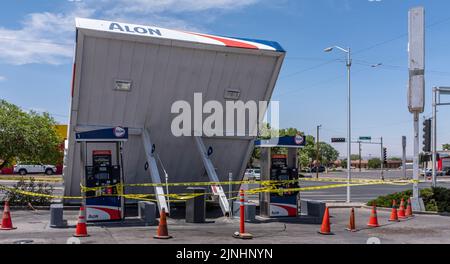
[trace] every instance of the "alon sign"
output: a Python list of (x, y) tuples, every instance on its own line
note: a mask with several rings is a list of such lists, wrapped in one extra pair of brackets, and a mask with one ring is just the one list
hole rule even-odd
[(162, 36), (161, 30), (154, 28), (138, 26), (134, 26), (125, 24), (121, 24), (116, 22), (112, 22), (109, 27), (110, 32), (111, 31), (117, 31), (135, 34), (148, 35), (152, 35)]

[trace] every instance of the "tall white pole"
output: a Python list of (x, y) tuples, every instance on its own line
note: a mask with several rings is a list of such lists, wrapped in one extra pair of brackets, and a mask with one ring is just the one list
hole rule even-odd
[(347, 56), (347, 60), (348, 82), (348, 123), (347, 148), (347, 203), (351, 203), (351, 186), (350, 188), (351, 180), (351, 67), (352, 63), (351, 58), (351, 50), (352, 49), (348, 48)]
[(413, 169), (413, 178), (414, 182), (413, 187), (413, 198), (415, 198), (418, 202), (419, 196), (418, 182), (419, 180), (419, 114), (415, 112), (414, 117), (414, 148)]
[(406, 166), (406, 145), (407, 141), (406, 136), (403, 136), (402, 139), (402, 174), (404, 179), (407, 179)]

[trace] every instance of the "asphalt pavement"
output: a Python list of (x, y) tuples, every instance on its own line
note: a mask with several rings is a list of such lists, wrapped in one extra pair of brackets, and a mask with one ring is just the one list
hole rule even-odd
[[(168, 233), (175, 238), (168, 240), (159, 240), (153, 239), (157, 229), (156, 224), (152, 226), (145, 226), (135, 218), (128, 218), (124, 222), (88, 224), (89, 237), (77, 241), (83, 244), (225, 244), (272, 244), (276, 243), (303, 244), (365, 244), (374, 239), (382, 244), (427, 243), (435, 243), (439, 244), (450, 243), (450, 220), (449, 216), (431, 215), (417, 215), (413, 218), (397, 223), (388, 222), (390, 211), (378, 210), (379, 228), (371, 228), (367, 227), (371, 210), (363, 208), (356, 208), (356, 226), (359, 231), (354, 233), (344, 230), (348, 225), (350, 209), (330, 208), (331, 231), (335, 234), (331, 236), (324, 236), (317, 233), (320, 229), (320, 225), (307, 224), (296, 218), (292, 219), (273, 219), (267, 220), (258, 217), (254, 223), (246, 223), (246, 231), (254, 235), (254, 240), (237, 240), (232, 237), (233, 233), (239, 230), (239, 220), (221, 217), (217, 218), (208, 218), (205, 224), (191, 224), (182, 219), (168, 218)], [(13, 209), (11, 213), (13, 224), (18, 229), (11, 231), (3, 231), (0, 236), (0, 244), (24, 243), (41, 244), (62, 244), (75, 241), (72, 236), (75, 230), (78, 211), (65, 211), (64, 216), (70, 225), (66, 228), (55, 229), (49, 228), (50, 211), (17, 211)]]
[[(381, 185), (355, 186), (351, 187), (351, 201), (353, 202), (366, 203), (371, 200), (376, 199), (377, 197), (408, 190), (412, 190), (412, 184), (406, 185), (390, 185), (385, 184)], [(347, 191), (345, 187), (343, 188), (336, 188), (311, 191), (304, 191), (300, 193), (301, 199), (316, 200), (327, 202), (339, 202), (346, 201)], [(381, 180), (381, 171), (362, 171), (354, 170), (352, 173), (352, 179), (360, 179)], [(319, 174), (319, 179), (347, 179), (347, 171), (340, 171), (338, 172), (323, 173)], [(397, 180), (404, 179), (404, 176), (401, 170), (384, 171), (384, 180)], [(305, 181), (301, 182), (301, 187), (322, 186), (330, 185), (337, 183), (330, 180), (330, 182), (311, 182)], [(438, 186), (450, 188), (450, 177), (438, 177)], [(425, 178), (419, 177), (422, 182), (418, 185), (420, 189), (429, 188), (431, 187), (431, 182), (423, 182)], [(245, 190), (250, 189), (259, 188), (258, 184), (256, 184), (242, 186)], [(248, 199), (257, 202), (259, 199), (258, 193), (254, 195), (249, 195)], [(412, 179), (412, 170), (407, 170), (407, 179)], [(304, 174), (308, 177), (315, 178), (317, 174)]]

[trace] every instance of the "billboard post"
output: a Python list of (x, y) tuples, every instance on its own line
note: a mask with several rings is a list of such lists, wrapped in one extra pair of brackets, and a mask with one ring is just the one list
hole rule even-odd
[[(423, 7), (416, 7), (409, 10), (409, 42), (408, 46), (409, 60), (409, 75), (408, 98), (408, 105), (409, 111), (414, 115), (414, 153), (413, 178), (414, 182), (413, 191), (413, 204), (420, 205), (419, 198), (419, 190), (418, 186), (419, 176), (419, 114), (424, 112), (425, 94), (425, 77), (424, 79), (425, 66), (425, 12)], [(421, 206), (416, 206), (415, 210), (422, 210)]]

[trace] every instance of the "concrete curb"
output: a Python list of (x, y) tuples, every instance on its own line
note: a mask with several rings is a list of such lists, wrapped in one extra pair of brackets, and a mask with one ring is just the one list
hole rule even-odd
[[(441, 213), (437, 212), (430, 211), (422, 212), (415, 211), (412, 213), (419, 215), (428, 215), (445, 216), (450, 216), (450, 213), (444, 212)], [(377, 206), (377, 210), (381, 211), (390, 212), (391, 212), (392, 208), (378, 207)], [(372, 206), (363, 205), (362, 208), (368, 209), (372, 209)]]
[(360, 208), (364, 206), (364, 204), (362, 203), (354, 203), (336, 202), (326, 202), (326, 206), (330, 208)]

